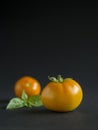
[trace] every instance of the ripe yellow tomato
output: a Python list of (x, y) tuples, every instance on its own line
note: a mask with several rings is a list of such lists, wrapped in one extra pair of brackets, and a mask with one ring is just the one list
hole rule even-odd
[(41, 90), (41, 86), (37, 79), (34, 78), (29, 76), (25, 76), (16, 81), (14, 88), (15, 94), (17, 97), (21, 97), (22, 95), (23, 89), (25, 91), (28, 96), (36, 95), (40, 94)]
[(83, 98), (83, 92), (81, 86), (74, 80), (70, 78), (63, 79), (60, 75), (59, 75), (57, 79), (53, 77), (49, 77), (50, 80), (53, 80), (47, 84), (43, 89), (41, 94), (41, 98), (43, 103), (46, 108), (53, 111), (64, 112), (72, 111), (77, 108), (80, 104)]

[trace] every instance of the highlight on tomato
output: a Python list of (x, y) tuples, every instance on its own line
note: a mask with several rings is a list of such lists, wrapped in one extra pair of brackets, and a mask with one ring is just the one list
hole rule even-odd
[(44, 106), (48, 109), (54, 111), (63, 112), (67, 112), (75, 110), (81, 103), (83, 98), (83, 92), (82, 88), (78, 82), (71, 78), (65, 78), (65, 79), (60, 75), (59, 74), (57, 78), (53, 77), (49, 77), (50, 82), (43, 88), (41, 95), (41, 99)]

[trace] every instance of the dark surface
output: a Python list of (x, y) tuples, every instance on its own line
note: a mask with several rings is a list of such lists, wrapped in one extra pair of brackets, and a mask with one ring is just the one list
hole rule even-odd
[(53, 129), (51, 130), (57, 129), (57, 130), (61, 129), (62, 130), (66, 129), (77, 130), (97, 130), (98, 128), (98, 123), (97, 125), (98, 119), (98, 105), (96, 99), (97, 98), (91, 97), (91, 100), (87, 95), (79, 108), (72, 112), (66, 113), (62, 113), (52, 112), (47, 110), (43, 107), (38, 108), (34, 108), (30, 109), (24, 108), (16, 110), (10, 110), (12, 111), (6, 110), (5, 111), (5, 107), (7, 103), (7, 101), (3, 101), (3, 104), (0, 100), (0, 129), (3, 130), (23, 130), (33, 129), (38, 130), (48, 130)]
[[(29, 3), (21, 2), (19, 3), (15, 2), (7, 3), (1, 4), (2, 7), (0, 13), (0, 130), (27, 130), (31, 129), (38, 130), (63, 130), (67, 129), (72, 130), (97, 130), (98, 128), (98, 90), (98, 37), (97, 39), (98, 32), (98, 28), (97, 9), (96, 4), (90, 3), (77, 3), (73, 2), (64, 4), (65, 3), (55, 3), (51, 2), (45, 3)], [(83, 101), (79, 108), (72, 112), (68, 113), (58, 113), (49, 111), (44, 108), (39, 108), (27, 109), (25, 108), (17, 110), (9, 111), (5, 110), (5, 108), (11, 98), (14, 97), (13, 87), (16, 80), (25, 75), (33, 76), (39, 80), (43, 88), (48, 81), (47, 76), (56, 76), (60, 74), (64, 77), (70, 77), (75, 79), (79, 82), (83, 89), (84, 95)]]

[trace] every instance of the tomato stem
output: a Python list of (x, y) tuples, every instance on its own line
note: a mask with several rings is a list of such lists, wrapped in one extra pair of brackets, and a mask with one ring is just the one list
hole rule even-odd
[(54, 82), (58, 82), (56, 83), (60, 82), (63, 82), (64, 80), (62, 76), (60, 75), (58, 75), (57, 78), (48, 76), (48, 79)]
[(54, 82), (58, 82), (58, 80), (54, 77), (52, 77), (48, 76), (48, 79)]
[(29, 87), (30, 87), (30, 83), (27, 83), (26, 86)]
[(61, 75), (60, 76), (59, 74), (57, 78), (59, 82), (63, 82), (64, 80)]

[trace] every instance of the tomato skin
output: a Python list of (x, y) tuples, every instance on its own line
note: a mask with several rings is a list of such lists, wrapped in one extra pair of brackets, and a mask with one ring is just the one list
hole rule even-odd
[(21, 97), (23, 90), (25, 91), (28, 96), (36, 95), (40, 94), (41, 90), (41, 86), (37, 79), (34, 78), (29, 76), (25, 76), (16, 81), (14, 88), (15, 95), (18, 97)]
[(74, 80), (70, 78), (65, 79), (62, 83), (58, 82), (59, 83), (54, 82), (50, 82), (46, 85), (42, 91), (41, 95), (42, 101), (45, 107), (50, 110), (54, 111), (65, 112), (72, 111), (77, 108), (80, 104), (83, 98), (83, 92), (81, 86)]

